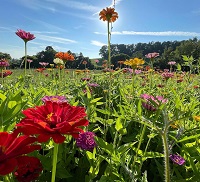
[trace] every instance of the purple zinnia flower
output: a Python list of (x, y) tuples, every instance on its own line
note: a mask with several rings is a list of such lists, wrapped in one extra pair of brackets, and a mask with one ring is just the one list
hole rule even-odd
[(9, 65), (9, 64), (6, 60), (2, 59), (1, 61), (0, 59), (0, 67), (8, 67)]
[(100, 85), (96, 83), (88, 83), (88, 86), (91, 87), (99, 87)]
[(77, 147), (81, 148), (83, 150), (93, 151), (94, 147), (98, 146), (97, 145), (94, 138), (95, 134), (92, 132), (86, 132), (79, 134), (79, 136), (76, 140)]
[(65, 96), (45, 96), (41, 99), (44, 103), (48, 101), (60, 103), (65, 103), (69, 101), (67, 101)]
[(82, 81), (90, 81), (91, 78), (81, 78)]
[(162, 73), (162, 77), (164, 77), (166, 79), (172, 78), (174, 75), (174, 73), (167, 72), (163, 72), (165, 73)]
[(180, 165), (184, 165), (185, 163), (185, 159), (179, 155), (173, 154), (172, 154), (169, 156), (170, 158), (173, 162), (174, 163)]

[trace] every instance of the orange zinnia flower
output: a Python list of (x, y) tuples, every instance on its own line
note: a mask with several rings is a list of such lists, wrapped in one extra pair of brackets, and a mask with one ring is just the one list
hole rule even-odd
[(71, 54), (67, 52), (60, 52), (56, 53), (55, 57), (63, 60), (64, 61), (73, 61), (74, 60), (74, 56)]
[(100, 18), (100, 21), (102, 18), (103, 21), (114, 22), (115, 22), (118, 17), (118, 13), (114, 11), (116, 10), (115, 9), (110, 7), (111, 8), (106, 7), (108, 8), (102, 10), (99, 14)]

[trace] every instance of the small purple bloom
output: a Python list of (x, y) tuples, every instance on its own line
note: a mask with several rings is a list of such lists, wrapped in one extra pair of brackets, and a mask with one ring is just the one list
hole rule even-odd
[(9, 64), (6, 60), (2, 59), (1, 61), (0, 59), (0, 67), (8, 67), (9, 65)]
[(81, 78), (82, 81), (90, 81), (91, 78)]
[(99, 87), (100, 85), (96, 83), (88, 83), (88, 86), (91, 87)]
[(174, 75), (174, 73), (168, 72), (164, 72), (163, 74), (162, 72), (162, 77), (166, 79), (172, 78)]
[(69, 101), (67, 101), (65, 96), (45, 96), (41, 99), (43, 102), (44, 103), (48, 101), (60, 103), (65, 103)]
[(143, 71), (140, 70), (135, 70), (135, 74), (139, 74)]
[(94, 147), (98, 146), (97, 145), (94, 138), (95, 134), (92, 132), (86, 132), (79, 134), (79, 136), (76, 140), (77, 147), (81, 148), (83, 150), (93, 151)]
[(171, 160), (172, 160), (174, 164), (183, 165), (185, 164), (185, 159), (179, 155), (173, 154), (172, 154), (169, 156)]

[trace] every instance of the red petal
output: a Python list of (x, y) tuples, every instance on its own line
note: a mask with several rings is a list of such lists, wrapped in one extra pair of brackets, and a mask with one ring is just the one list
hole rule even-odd
[(6, 175), (12, 172), (17, 166), (17, 160), (15, 159), (8, 159), (10, 160), (6, 160), (0, 163), (0, 175)]

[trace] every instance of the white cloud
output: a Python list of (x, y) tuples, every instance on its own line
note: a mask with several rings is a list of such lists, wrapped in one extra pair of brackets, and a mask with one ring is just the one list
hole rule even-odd
[(35, 35), (37, 39), (45, 41), (57, 43), (65, 44), (74, 43), (78, 43), (74, 40), (68, 39), (60, 37), (49, 36), (45, 35), (37, 34)]
[(98, 41), (92, 40), (91, 43), (93, 45), (101, 47), (104, 45), (106, 45), (106, 44)]
[(111, 6), (113, 6), (118, 4), (123, 0), (112, 0), (112, 2)]
[[(200, 33), (195, 32), (191, 32), (175, 31), (171, 31), (155, 32), (144, 32), (128, 31), (120, 31), (122, 32), (117, 31), (115, 32), (110, 33), (113, 35), (142, 35), (146, 36), (144, 35), (151, 36), (191, 36), (195, 37), (196, 36), (200, 36)], [(95, 34), (106, 35), (107, 35), (107, 33), (95, 32), (94, 32)]]
[(75, 9), (83, 10), (85, 11), (94, 12), (99, 10), (99, 8), (97, 7), (86, 3), (80, 2), (73, 0), (74, 1), (70, 0), (64, 1), (65, 0), (60, 1), (56, 0), (46, 0), (47, 2), (51, 2), (59, 4), (63, 6)]

